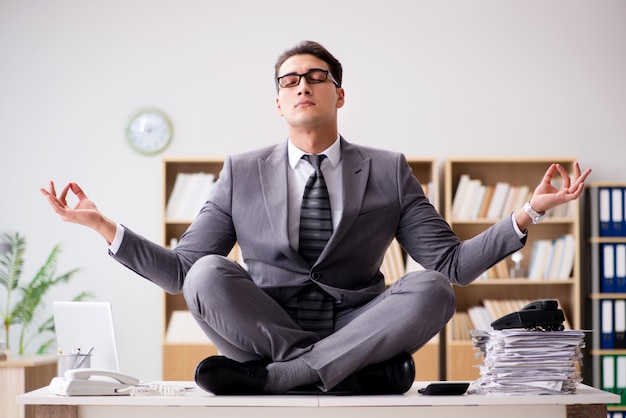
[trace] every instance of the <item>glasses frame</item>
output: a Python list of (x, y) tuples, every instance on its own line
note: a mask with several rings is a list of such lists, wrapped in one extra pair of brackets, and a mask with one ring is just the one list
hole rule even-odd
[[(318, 68), (314, 68), (309, 70), (305, 73), (299, 74), (294, 72), (285, 74), (281, 76), (276, 79), (278, 84), (279, 88), (293, 88), (299, 86), (303, 77), (305, 78), (308, 84), (320, 84), (324, 83), (329, 80), (338, 88), (340, 87), (338, 83), (331, 74), (329, 70), (322, 69)], [(312, 82), (306, 77), (310, 74), (316, 72), (321, 72), (325, 73), (326, 77), (325, 81), (314, 81)], [(284, 78), (290, 76), (298, 76), (298, 82), (292, 86), (282, 86), (280, 81)]]

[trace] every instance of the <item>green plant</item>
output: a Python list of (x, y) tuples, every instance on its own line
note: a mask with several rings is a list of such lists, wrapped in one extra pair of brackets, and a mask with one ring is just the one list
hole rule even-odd
[[(44, 295), (53, 287), (59, 284), (68, 282), (80, 269), (73, 269), (60, 275), (56, 275), (58, 257), (61, 251), (60, 244), (55, 245), (44, 263), (34, 276), (28, 283), (20, 284), (25, 259), (26, 241), (25, 237), (16, 232), (12, 234), (3, 231), (2, 238), (7, 242), (6, 251), (0, 251), (0, 283), (6, 290), (5, 306), (0, 306), (2, 320), (4, 327), (6, 348), (11, 350), (10, 341), (10, 330), (12, 326), (17, 325), (21, 326), (19, 335), (18, 354), (23, 355), (31, 342), (39, 335), (46, 333), (54, 333), (54, 321), (52, 315), (38, 326), (35, 326), (36, 315), (41, 307)], [(54, 334), (38, 348), (37, 354), (45, 353), (55, 340)], [(88, 292), (82, 292), (73, 300), (80, 300), (93, 296)]]

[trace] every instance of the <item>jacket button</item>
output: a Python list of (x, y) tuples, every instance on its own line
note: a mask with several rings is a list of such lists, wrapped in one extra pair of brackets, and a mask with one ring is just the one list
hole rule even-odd
[(321, 278), (321, 274), (319, 272), (315, 271), (313, 273), (312, 271), (310, 276), (313, 280), (317, 280)]

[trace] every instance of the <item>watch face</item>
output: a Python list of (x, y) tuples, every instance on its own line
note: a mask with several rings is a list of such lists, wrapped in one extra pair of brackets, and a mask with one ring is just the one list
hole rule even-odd
[(171, 123), (166, 115), (161, 111), (154, 109), (146, 109), (140, 111), (131, 118), (128, 124), (126, 132), (129, 143), (136, 151), (146, 154), (155, 154), (165, 149), (171, 141), (173, 132)]

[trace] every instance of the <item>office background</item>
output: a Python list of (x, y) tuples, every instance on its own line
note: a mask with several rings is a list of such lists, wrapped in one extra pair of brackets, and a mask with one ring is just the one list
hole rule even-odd
[[(0, 229), (22, 232), (29, 239), (24, 278), (30, 278), (56, 242), (64, 245), (58, 271), (82, 268), (71, 284), (51, 291), (43, 316), (51, 314), (51, 300), (67, 300), (81, 290), (91, 290), (98, 299), (112, 302), (122, 371), (146, 379), (160, 379), (162, 291), (110, 259), (104, 240), (90, 229), (60, 221), (37, 190), (53, 179), (60, 188), (69, 181), (77, 181), (105, 214), (153, 240), (161, 241), (162, 157), (220, 157), (285, 140), (284, 121), (275, 113), (273, 64), (281, 52), (304, 38), (321, 42), (343, 62), (346, 103), (339, 116), (340, 131), (349, 141), (401, 151), (410, 156), (443, 159), (454, 156), (577, 156), (583, 167), (593, 167), (592, 181), (626, 181), (626, 2), (622, 0), (558, 0), (536, 1), (499, 0), (405, 1), (315, 0), (303, 2), (240, 0), (228, 1), (181, 0), (81, 1), (0, 0)], [(144, 156), (130, 149), (123, 132), (131, 114), (145, 106), (157, 106), (171, 117), (176, 135), (170, 147), (158, 156)]]

